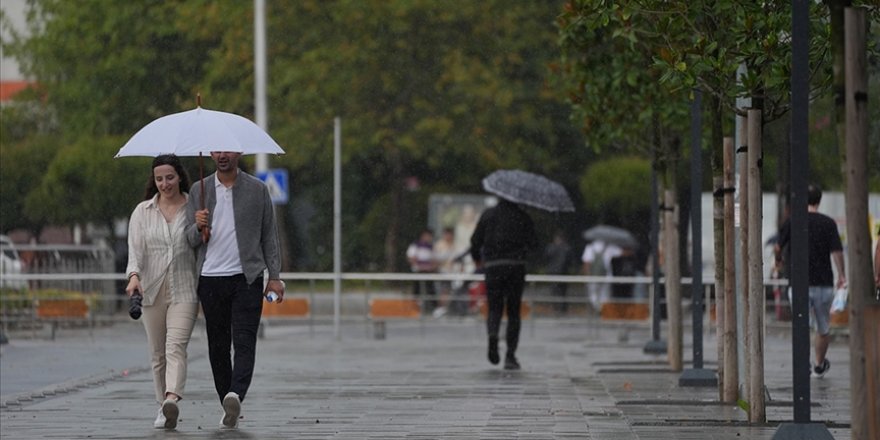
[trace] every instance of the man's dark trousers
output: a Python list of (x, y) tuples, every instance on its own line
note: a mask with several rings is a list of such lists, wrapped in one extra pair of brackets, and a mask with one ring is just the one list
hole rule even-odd
[(518, 345), (521, 323), (520, 307), (525, 281), (525, 266), (520, 264), (506, 265), (493, 266), (485, 268), (488, 306), (487, 327), (489, 338), (498, 337), (502, 317), (506, 307), (507, 315), (506, 339), (507, 349), (507, 355), (511, 356), (515, 354)]
[[(228, 392), (235, 392), (243, 402), (253, 376), (257, 335), (262, 311), (263, 291), (263, 279), (259, 277), (249, 285), (242, 274), (219, 277), (199, 276), (198, 295), (205, 318), (209, 349), (209, 356), (216, 390), (221, 401)], [(229, 350), (234, 347), (234, 362)]]

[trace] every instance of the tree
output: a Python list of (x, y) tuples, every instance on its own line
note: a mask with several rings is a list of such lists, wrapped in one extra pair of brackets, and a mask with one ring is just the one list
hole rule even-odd
[[(545, 79), (555, 37), (552, 22), (557, 10), (538, 3), (481, 2), (306, 0), (300, 2), (268, 4), (270, 133), (289, 153), (273, 160), (273, 166), (289, 168), (293, 193), (286, 219), (313, 218), (311, 225), (295, 224), (313, 240), (312, 255), (331, 241), (331, 156), (333, 116), (343, 116), (344, 230), (357, 231), (368, 216), (385, 230), (361, 234), (363, 242), (346, 244), (344, 262), (399, 270), (402, 246), (421, 225), (426, 191), (481, 192), (480, 179), (498, 167), (518, 167), (550, 175), (575, 189), (581, 164), (594, 154), (582, 148), (578, 132), (568, 124), (568, 107), (558, 101)], [(18, 36), (3, 48), (16, 57), (41, 86), (49, 107), (58, 113), (61, 145), (106, 134), (129, 136), (156, 116), (192, 108), (195, 92), (201, 92), (205, 107), (253, 116), (253, 20), (251, 3), (198, 1), (163, 3), (71, 2), (37, 0), (30, 37)], [(382, 249), (380, 262), (364, 256), (364, 248)], [(47, 182), (36, 198), (52, 204), (46, 196), (56, 184)], [(420, 182), (419, 189), (410, 194), (403, 186), (407, 180)], [(58, 182), (72, 178), (75, 169), (59, 170)], [(387, 209), (371, 214), (379, 200), (388, 200)], [(329, 267), (329, 254), (325, 252), (316, 269)], [(314, 216), (293, 211), (315, 206)]]
[(96, 139), (85, 139), (64, 148), (55, 155), (45, 169), (45, 174), (34, 189), (28, 193), (24, 202), (24, 212), (27, 217), (38, 224), (71, 224), (92, 222), (111, 227), (114, 219), (127, 217), (138, 201), (142, 199), (145, 186), (151, 174), (149, 158), (135, 158), (113, 159), (122, 142), (117, 136)]
[(157, 2), (126, 2), (39, 0), (31, 3), (27, 21), (27, 33), (20, 34), (10, 27), (11, 41), (3, 41), (4, 52), (18, 60), (25, 75), (35, 80), (45, 102), (57, 115), (59, 128), (65, 136), (74, 138), (81, 134), (131, 134), (154, 118), (184, 107), (193, 107), (197, 81), (203, 74), (204, 61), (215, 37), (192, 41), (180, 30), (189, 24), (180, 20), (175, 3)]
[[(268, 31), (270, 38), (269, 58), (270, 132), (291, 153), (274, 161), (291, 169), (297, 197), (308, 198), (317, 207), (330, 207), (332, 119), (341, 115), (343, 124), (344, 210), (346, 231), (356, 230), (364, 217), (374, 219), (385, 231), (364, 235), (366, 248), (381, 249), (382, 261), (363, 262), (390, 270), (402, 268), (400, 255), (404, 246), (421, 227), (426, 195), (407, 193), (405, 181), (419, 181), (419, 193), (432, 189), (460, 192), (480, 192), (479, 181), (494, 168), (522, 167), (557, 176), (573, 187), (578, 173), (569, 169), (569, 160), (585, 156), (576, 147), (577, 133), (566, 125), (567, 111), (544, 84), (546, 65), (554, 56), (545, 49), (553, 43), (552, 8), (530, 3), (403, 1), (304, 1), (279, 7), (270, 4)], [(205, 84), (206, 91), (222, 89), (230, 77), (250, 78), (248, 64), (229, 62), (250, 56), (248, 36), (242, 36), (244, 42), (226, 41), (222, 58), (211, 59), (212, 71), (226, 72), (224, 77), (211, 77)], [(236, 13), (205, 14), (193, 30), (225, 27)], [(323, 219), (311, 234), (320, 243), (330, 243), (329, 210), (321, 209), (315, 216)], [(387, 209), (371, 214), (379, 200), (387, 200)], [(361, 255), (346, 254), (346, 261), (359, 260)], [(220, 98), (231, 103), (232, 92)]]
[(43, 174), (52, 160), (57, 149), (57, 144), (54, 138), (46, 136), (35, 136), (25, 141), (16, 143), (6, 142), (4, 137), (4, 141), (0, 142), (0, 200), (0, 204), (3, 208), (0, 212), (0, 231), (5, 233), (13, 229), (20, 228), (27, 230), (34, 236), (39, 236), (40, 231), (46, 224), (45, 219), (29, 217), (25, 212), (25, 197), (41, 179)]

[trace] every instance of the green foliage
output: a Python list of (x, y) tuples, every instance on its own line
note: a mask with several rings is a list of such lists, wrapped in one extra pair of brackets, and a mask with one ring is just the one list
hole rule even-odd
[(2, 44), (6, 54), (16, 58), (27, 76), (36, 79), (47, 103), (53, 109), (65, 134), (131, 134), (154, 118), (180, 108), (182, 102), (192, 106), (196, 81), (202, 74), (203, 53), (210, 49), (211, 39), (191, 40), (179, 29), (186, 24), (180, 21), (177, 14), (177, 4), (172, 2), (128, 2), (40, 0), (33, 2), (29, 17), (27, 38), (9, 29), (13, 37)]
[[(791, 2), (768, 2), (655, 0), (647, 1), (569, 0), (558, 20), (560, 44), (563, 49), (558, 75), (569, 90), (569, 97), (589, 144), (602, 147), (607, 145), (628, 147), (641, 141), (662, 144), (662, 135), (657, 140), (645, 135), (646, 103), (657, 107), (653, 98), (667, 96), (667, 105), (684, 109), (683, 100), (674, 98), (675, 94), (699, 88), (710, 105), (712, 134), (709, 146), (713, 153), (713, 171), (719, 173), (721, 136), (732, 136), (729, 127), (733, 112), (742, 113), (735, 98), (751, 98), (751, 107), (763, 109), (764, 124), (781, 118), (790, 109), (791, 45)], [(848, 2), (828, 0), (810, 3), (809, 58), (812, 98), (830, 97), (832, 78), (831, 10)], [(821, 181), (840, 182), (839, 160), (833, 157), (836, 141), (819, 132), (815, 142), (811, 139), (811, 154), (815, 155), (812, 172)], [(867, 6), (869, 22), (875, 35), (869, 35), (869, 59), (877, 59), (880, 43), (876, 36), (880, 13), (875, 1), (852, 1), (853, 6)], [(662, 117), (673, 114), (674, 108), (658, 114), (661, 126), (682, 127)], [(765, 148), (768, 164), (784, 158), (771, 148)], [(746, 74), (738, 78), (736, 72), (741, 65), (746, 66)], [(870, 178), (873, 183), (877, 178), (876, 171)], [(678, 124), (685, 124), (679, 113)], [(777, 147), (788, 148), (787, 141)]]
[[(426, 200), (429, 191), (480, 193), (479, 179), (500, 167), (522, 168), (548, 175), (575, 188), (581, 165), (595, 153), (583, 148), (579, 133), (569, 125), (569, 107), (559, 102), (546, 81), (547, 65), (555, 59), (553, 21), (558, 9), (544, 3), (503, 1), (459, 2), (424, 0), (305, 0), (294, 2), (267, 2), (269, 132), (288, 152), (270, 164), (290, 170), (293, 203), (286, 208), (287, 218), (310, 218), (309, 224), (297, 224), (297, 233), (309, 239), (308, 250), (292, 242), (298, 254), (309, 254), (321, 270), (329, 269), (329, 245), (332, 241), (332, 173), (333, 117), (343, 117), (343, 223), (347, 234), (344, 262), (374, 267), (378, 263), (395, 270), (412, 231), (424, 226), (424, 205), (407, 205), (399, 200)], [(40, 85), (47, 108), (57, 114), (57, 157), (45, 167), (45, 178), (33, 180), (24, 211), (32, 218), (55, 222), (101, 221), (93, 216), (126, 215), (138, 199), (147, 165), (130, 158), (107, 162), (127, 137), (158, 116), (192, 108), (195, 92), (201, 92), (204, 107), (253, 117), (253, 2), (193, 0), (185, 2), (124, 2), (36, 0), (30, 38), (17, 36), (3, 46)], [(404, 181), (418, 179), (421, 189), (405, 195)], [(86, 155), (85, 142), (103, 145)], [(312, 205), (315, 213), (294, 212)], [(103, 135), (120, 136), (113, 141)]]
[(114, 218), (126, 217), (141, 198), (146, 182), (150, 175), (150, 158), (113, 159), (123, 140), (117, 137), (106, 137), (81, 140), (64, 148), (56, 154), (46, 168), (45, 173), (38, 186), (26, 196), (24, 210), (28, 218), (47, 224), (67, 224), (90, 221), (109, 225)]
[(0, 231), (6, 231), (17, 228), (23, 228), (37, 233), (45, 223), (38, 218), (30, 217), (25, 213), (25, 198), (39, 183), (58, 149), (56, 139), (46, 135), (39, 135), (20, 142), (6, 142), (6, 136), (0, 143), (0, 200), (2, 207), (0, 214)]
[(650, 161), (636, 157), (619, 157), (593, 163), (580, 180), (580, 188), (585, 200), (586, 209), (590, 212), (605, 216), (598, 220), (607, 222), (620, 223), (625, 219), (633, 219), (643, 215), (650, 210), (651, 190), (651, 176)]
[(560, 65), (557, 72), (573, 106), (577, 123), (582, 126), (588, 145), (597, 150), (609, 148), (650, 154), (657, 145), (657, 136), (677, 136), (686, 131), (689, 91), (664, 87), (661, 82), (663, 72), (654, 65), (653, 58), (664, 37), (656, 27), (656, 17), (627, 3), (604, 0), (574, 0), (567, 3), (557, 22), (559, 30), (559, 43), (563, 51)]

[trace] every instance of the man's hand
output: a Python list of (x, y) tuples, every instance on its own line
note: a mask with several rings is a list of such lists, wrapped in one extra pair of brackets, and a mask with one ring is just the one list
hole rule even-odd
[(280, 280), (274, 279), (276, 280), (270, 279), (267, 283), (266, 288), (263, 293), (265, 297), (270, 291), (277, 293), (278, 297), (276, 302), (279, 303), (283, 302), (285, 284)]
[(195, 223), (199, 232), (201, 233), (202, 242), (206, 243), (209, 241), (211, 233), (210, 232), (210, 228), (208, 225), (208, 217), (209, 213), (207, 209), (203, 209), (195, 212)]
[(195, 212), (195, 223), (199, 231), (200, 231), (208, 225), (208, 220), (209, 212), (206, 208)]

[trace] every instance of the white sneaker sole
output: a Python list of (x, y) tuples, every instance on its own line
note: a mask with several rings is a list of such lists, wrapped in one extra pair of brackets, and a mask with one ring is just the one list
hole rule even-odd
[(175, 429), (177, 424), (179, 413), (179, 408), (177, 404), (174, 400), (168, 399), (163, 402), (162, 408), (162, 412), (165, 418), (164, 428), (170, 430)]
[(223, 400), (222, 404), (224, 411), (224, 415), (221, 421), (221, 428), (230, 429), (236, 429), (241, 409), (240, 400), (236, 397), (227, 395)]

